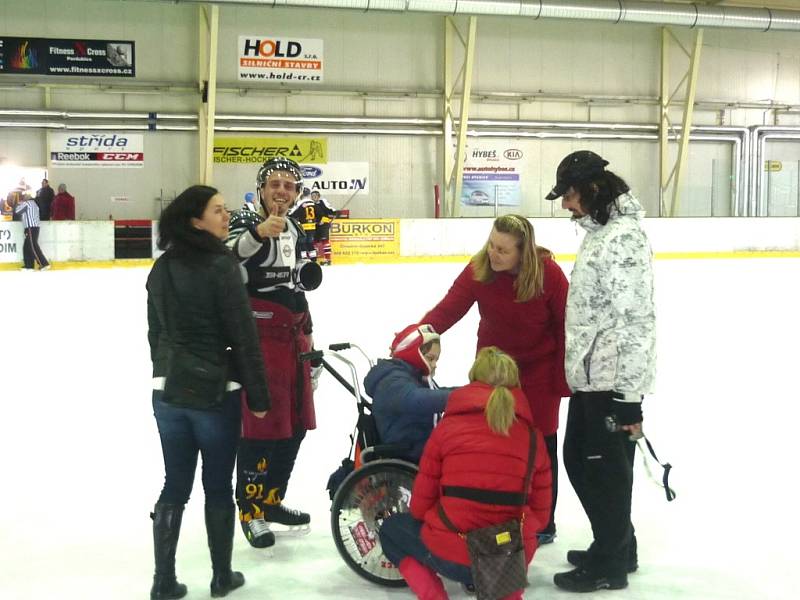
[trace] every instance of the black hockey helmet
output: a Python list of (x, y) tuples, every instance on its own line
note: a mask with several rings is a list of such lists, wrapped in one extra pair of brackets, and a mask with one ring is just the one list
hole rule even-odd
[(296, 192), (299, 194), (303, 188), (303, 177), (302, 172), (298, 164), (293, 160), (287, 157), (279, 156), (267, 160), (260, 168), (257, 175), (257, 188), (259, 191), (271, 174), (276, 171), (285, 171), (291, 173), (296, 180)]

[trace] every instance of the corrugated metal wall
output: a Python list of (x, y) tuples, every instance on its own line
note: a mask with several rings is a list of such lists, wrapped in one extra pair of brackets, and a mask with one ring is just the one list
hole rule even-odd
[[(331, 94), (218, 94), (218, 113), (440, 117), (441, 101), (428, 97), (380, 98), (338, 94), (335, 90), (413, 90), (428, 92), (442, 88), (443, 19), (435, 16), (237, 7), (221, 8), (218, 85), (236, 88), (236, 43), (239, 35), (253, 34), (324, 39), (325, 85)], [(474, 91), (656, 97), (659, 89), (660, 29), (648, 26), (484, 18), (480, 18), (473, 87)], [(197, 6), (144, 2), (33, 0), (0, 4), (0, 35), (135, 39), (137, 81), (192, 86), (197, 75)], [(328, 135), (329, 160), (370, 162), (370, 193), (351, 199), (353, 217), (433, 217), (433, 185), (440, 181), (441, 142), (435, 137)], [(64, 180), (83, 203), (85, 218), (156, 216), (158, 196), (169, 196), (195, 181), (197, 169), (196, 133), (145, 132), (146, 166), (140, 170), (55, 169), (49, 174), (54, 184)], [(705, 36), (697, 100), (764, 101), (800, 104), (800, 47), (794, 34), (709, 30)], [(658, 212), (658, 154), (655, 142), (631, 141), (588, 142), (516, 139), (512, 144), (524, 150), (524, 180), (521, 212), (534, 216), (551, 215), (551, 204), (541, 199), (552, 184), (554, 167), (565, 153), (587, 147), (604, 155), (640, 196), (650, 215)], [(512, 119), (583, 120), (656, 123), (659, 108), (653, 103), (615, 104), (547, 101), (517, 104), (473, 102), (471, 117)], [(730, 144), (694, 143), (681, 214), (708, 214), (713, 200), (716, 214), (729, 214)], [(195, 112), (198, 97), (183, 93), (137, 94), (53, 88), (52, 108), (69, 110)], [(44, 164), (46, 149), (44, 132), (0, 129), (0, 155), (9, 161), (32, 166)], [(217, 165), (214, 170), (215, 182), (234, 205), (252, 188), (256, 167)], [(0, 77), (0, 108), (44, 108), (42, 89), (2, 88), (8, 77)], [(725, 124), (754, 125), (772, 117), (759, 109), (724, 110)], [(718, 124), (720, 112), (699, 110), (696, 123)], [(110, 196), (127, 194), (135, 201), (111, 211)], [(493, 211), (485, 207), (465, 207), (464, 216), (488, 216)], [(674, 49), (672, 59), (676, 84), (682, 55)], [(79, 82), (62, 76), (49, 81), (61, 85)], [(677, 30), (688, 46), (692, 32)], [(123, 84), (109, 78), (102, 83)], [(799, 148), (791, 142), (780, 147)]]

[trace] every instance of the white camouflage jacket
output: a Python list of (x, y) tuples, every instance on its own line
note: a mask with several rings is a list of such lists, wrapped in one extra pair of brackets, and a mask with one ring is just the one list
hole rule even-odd
[(655, 320), (653, 289), (652, 251), (640, 221), (644, 214), (640, 203), (631, 194), (624, 194), (617, 199), (619, 210), (612, 206), (609, 220), (606, 225), (599, 224), (587, 215), (576, 221), (587, 231), (578, 253), (570, 281), (566, 312), (566, 347), (565, 364), (567, 381), (572, 391), (616, 391), (624, 394), (624, 401), (639, 402), (642, 395), (651, 392), (654, 384), (656, 359)]

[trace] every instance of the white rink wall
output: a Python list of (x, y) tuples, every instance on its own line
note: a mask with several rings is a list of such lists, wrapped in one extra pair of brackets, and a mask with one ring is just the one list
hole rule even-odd
[[(762, 252), (800, 252), (800, 218), (709, 218), (645, 219), (644, 224), (654, 251), (660, 254), (712, 254)], [(493, 219), (463, 219), (400, 219), (400, 253), (403, 258), (421, 258), (462, 256), (473, 255), (487, 239)], [(114, 221), (81, 221), (75, 222), (43, 222), (39, 242), (46, 256), (56, 262), (106, 261), (114, 259)], [(560, 255), (575, 254), (584, 231), (568, 219), (559, 219), (533, 219), (537, 243)], [(20, 222), (0, 222), (0, 264), (22, 262), (23, 234)]]
[[(715, 253), (769, 251), (800, 251), (800, 218), (651, 218), (643, 221), (655, 253)], [(488, 236), (493, 219), (410, 219), (400, 221), (400, 241), (401, 255), (405, 257), (420, 256), (472, 255), (479, 250)], [(548, 248), (557, 254), (575, 254), (584, 230), (565, 217), (564, 219), (532, 219), (538, 244)]]

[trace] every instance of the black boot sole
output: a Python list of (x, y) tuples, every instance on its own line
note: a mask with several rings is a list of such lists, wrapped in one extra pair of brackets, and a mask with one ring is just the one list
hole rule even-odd
[(601, 590), (620, 590), (628, 587), (627, 578), (607, 577), (586, 578), (577, 580), (571, 576), (574, 572), (556, 574), (553, 579), (555, 585), (560, 589), (571, 592), (580, 593), (589, 593)]
[[(567, 552), (567, 562), (573, 566), (582, 568), (586, 565), (588, 554), (588, 552), (584, 550), (571, 550)], [(628, 574), (635, 573), (638, 569), (638, 561), (628, 564), (626, 569)]]

